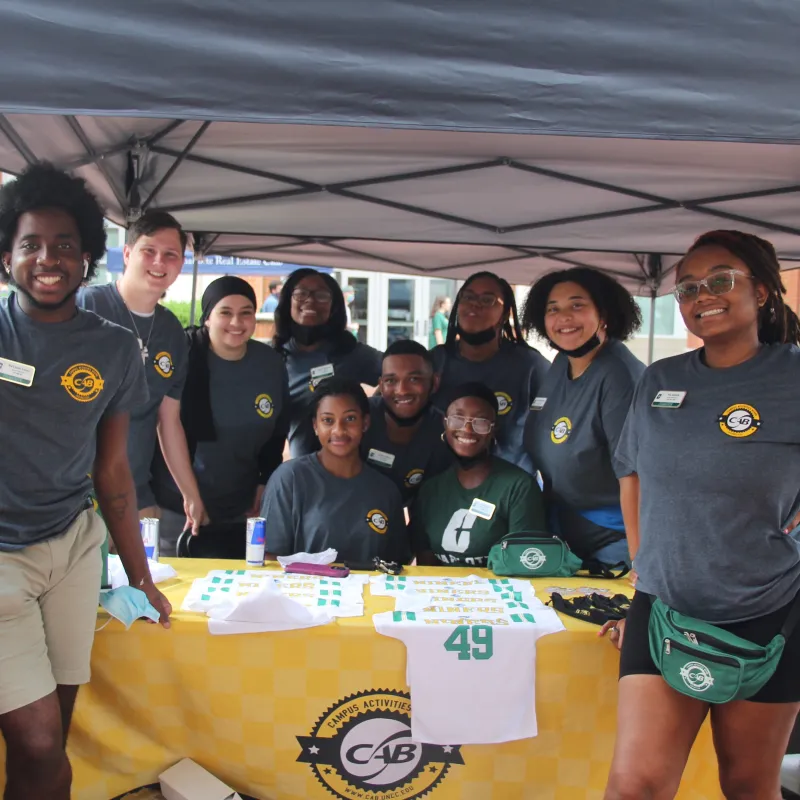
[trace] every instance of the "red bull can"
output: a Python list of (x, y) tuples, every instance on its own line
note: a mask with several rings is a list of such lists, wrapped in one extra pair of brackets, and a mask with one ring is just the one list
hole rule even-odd
[(140, 530), (146, 555), (149, 560), (158, 561), (159, 551), (159, 519), (155, 518), (144, 518), (140, 520)]
[(248, 566), (255, 567), (260, 567), (264, 565), (265, 555), (265, 545), (266, 519), (262, 517), (247, 518), (246, 529), (246, 561)]

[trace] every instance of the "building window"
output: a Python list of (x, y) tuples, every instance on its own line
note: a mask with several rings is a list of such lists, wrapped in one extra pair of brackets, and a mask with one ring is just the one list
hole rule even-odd
[[(674, 298), (671, 294), (656, 298), (655, 304), (655, 337), (664, 337), (685, 336), (685, 331), (679, 316), (679, 312)], [(641, 311), (642, 323), (638, 336), (649, 337), (650, 328), (651, 298), (637, 297), (635, 299)]]

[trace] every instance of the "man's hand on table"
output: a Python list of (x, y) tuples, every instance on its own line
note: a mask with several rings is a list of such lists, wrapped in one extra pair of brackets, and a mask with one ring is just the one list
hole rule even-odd
[(169, 617), (172, 612), (172, 606), (168, 600), (157, 588), (152, 582), (146, 580), (144, 584), (139, 588), (144, 592), (152, 606), (160, 613), (160, 624), (166, 629), (170, 628), (170, 622)]

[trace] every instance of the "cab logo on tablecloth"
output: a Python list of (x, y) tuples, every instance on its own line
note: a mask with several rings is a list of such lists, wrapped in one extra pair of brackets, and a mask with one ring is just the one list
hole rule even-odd
[(172, 376), (174, 372), (174, 365), (170, 354), (166, 351), (157, 352), (153, 362), (156, 372), (163, 378), (168, 378)]
[(498, 404), (498, 414), (501, 416), (505, 415), (510, 412), (513, 406), (513, 399), (509, 394), (501, 391), (495, 392)]
[(273, 415), (274, 409), (272, 398), (267, 394), (259, 394), (255, 401), (255, 407), (258, 415), (265, 419), (269, 419)]
[(366, 520), (370, 528), (377, 533), (382, 534), (386, 533), (388, 526), (388, 518), (380, 509), (373, 509), (368, 512)]
[(332, 706), (316, 721), (310, 736), (297, 736), (301, 751), (296, 761), (310, 764), (316, 778), (332, 795), (343, 800), (361, 797), (377, 800), (400, 798), (411, 800), (425, 796), (443, 780), (452, 764), (464, 765), (459, 745), (432, 745), (415, 742), (411, 737), (410, 718), (410, 697), (408, 693), (391, 690), (368, 690), (344, 698)]
[(74, 400), (83, 403), (92, 402), (104, 388), (104, 382), (98, 370), (89, 364), (80, 363), (71, 366), (61, 378), (61, 385)]
[(725, 410), (718, 418), (718, 422), (723, 433), (734, 438), (742, 438), (752, 436), (761, 425), (760, 415), (754, 407), (746, 404), (734, 404)]

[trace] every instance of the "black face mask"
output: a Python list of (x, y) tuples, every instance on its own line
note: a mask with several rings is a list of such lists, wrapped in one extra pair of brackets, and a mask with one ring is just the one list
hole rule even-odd
[(552, 340), (548, 340), (551, 347), (559, 352), (563, 353), (569, 357), (578, 358), (583, 357), (601, 345), (602, 343), (598, 336), (599, 328), (585, 343), (574, 349), (568, 350), (557, 345)]
[(415, 414), (411, 417), (403, 418), (399, 417), (393, 409), (382, 398), (381, 403), (383, 411), (401, 428), (410, 427), (415, 425), (427, 414), (431, 404), (430, 400)]
[(467, 457), (459, 455), (452, 446), (445, 435), (442, 437), (448, 449), (456, 459), (461, 469), (468, 471), (486, 462), (491, 458), (491, 443), (488, 449), (474, 456)]
[(330, 337), (333, 333), (332, 327), (330, 321), (314, 326), (297, 324), (293, 319), (290, 326), (291, 337), (298, 343), (303, 346), (308, 346), (313, 345), (322, 340)]
[(457, 326), (457, 332), (461, 340), (472, 346), (479, 346), (490, 342), (497, 337), (498, 332), (494, 327), (486, 329), (482, 331), (474, 332), (466, 332), (459, 326)]

